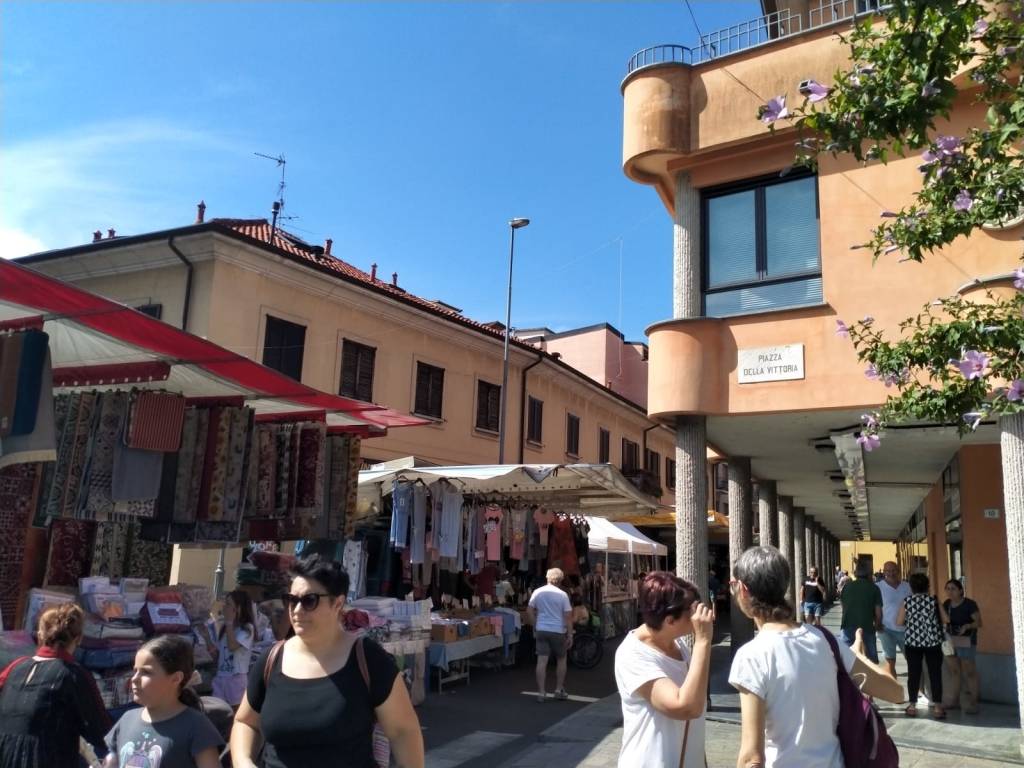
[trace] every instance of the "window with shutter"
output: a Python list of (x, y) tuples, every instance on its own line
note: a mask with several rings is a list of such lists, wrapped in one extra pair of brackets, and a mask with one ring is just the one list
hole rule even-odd
[(573, 414), (568, 413), (566, 423), (566, 453), (575, 457), (579, 457), (579, 441), (580, 421), (579, 417)]
[(599, 430), (599, 463), (610, 463), (610, 431), (601, 427)]
[(268, 315), (266, 319), (263, 358), (263, 364), (296, 380), (301, 380), (303, 362), (306, 327), (301, 325)]
[(675, 460), (666, 457), (665, 462), (665, 476), (666, 484), (669, 489), (676, 489), (676, 464)]
[(626, 474), (635, 474), (639, 468), (639, 445), (635, 442), (622, 438), (622, 471)]
[(501, 387), (479, 379), (478, 384), (476, 429), (498, 433), (500, 426), (500, 411)]
[(530, 396), (529, 400), (527, 440), (536, 443), (541, 443), (543, 438), (543, 401)]
[(343, 396), (365, 401), (372, 402), (373, 398), (373, 385), (376, 349), (372, 347), (347, 339), (343, 339), (342, 366), (340, 381), (339, 393)]
[(645, 464), (644, 469), (656, 478), (660, 478), (660, 469), (661, 457), (659, 453), (647, 448), (645, 456)]
[(136, 307), (137, 311), (159, 320), (162, 316), (162, 304), (158, 303), (150, 303)]
[(444, 369), (424, 363), (418, 362), (417, 369), (415, 400), (414, 409), (415, 413), (437, 419), (442, 419)]

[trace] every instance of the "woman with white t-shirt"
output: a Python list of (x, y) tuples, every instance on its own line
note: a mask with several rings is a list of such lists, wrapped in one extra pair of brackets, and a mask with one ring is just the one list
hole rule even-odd
[[(836, 662), (823, 629), (797, 623), (792, 605), (785, 599), (791, 572), (788, 562), (776, 548), (767, 546), (748, 549), (736, 562), (730, 587), (741, 611), (753, 620), (758, 631), (754, 638), (736, 650), (728, 681), (740, 692), (742, 726), (738, 768), (845, 768), (836, 732), (839, 716)], [(902, 685), (864, 655), (860, 629), (853, 648), (837, 643), (844, 666), (857, 679), (864, 678), (863, 693), (896, 703), (903, 701)]]
[(217, 633), (216, 653), (218, 670), (213, 680), (213, 695), (227, 702), (233, 707), (238, 707), (245, 692), (255, 639), (255, 621), (252, 600), (245, 591), (237, 590), (229, 593), (225, 597), (222, 622)]
[[(701, 602), (696, 586), (664, 571), (648, 573), (639, 587), (639, 608), (644, 622), (625, 637), (615, 654), (615, 674), (623, 711), (623, 738), (618, 765), (623, 768), (705, 768), (705, 713), (714, 618), (713, 611)], [(695, 635), (692, 653), (682, 641), (687, 635)]]

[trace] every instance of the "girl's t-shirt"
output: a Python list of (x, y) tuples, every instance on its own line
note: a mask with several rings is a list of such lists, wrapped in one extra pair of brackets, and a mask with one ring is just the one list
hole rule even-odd
[(243, 627), (235, 627), (235, 638), (240, 647), (236, 651), (231, 651), (228, 645), (226, 633), (218, 638), (218, 674), (240, 675), (249, 673), (254, 642), (254, 633), (250, 624)]
[(180, 713), (169, 719), (153, 723), (147, 722), (142, 717), (144, 709), (138, 708), (127, 711), (107, 734), (105, 741), (111, 752), (116, 758), (118, 768), (133, 768), (138, 765), (147, 768), (195, 768), (195, 756), (212, 747), (219, 749), (225, 744), (219, 733), (206, 716), (197, 709), (188, 707)]

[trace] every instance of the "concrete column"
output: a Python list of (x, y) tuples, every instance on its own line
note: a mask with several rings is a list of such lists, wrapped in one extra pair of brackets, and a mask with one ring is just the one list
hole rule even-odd
[(677, 558), (676, 574), (697, 586), (702, 594), (706, 594), (708, 582), (708, 564), (706, 454), (706, 422), (703, 416), (680, 416), (676, 422), (676, 543)]
[(759, 481), (758, 488), (758, 501), (760, 542), (761, 546), (773, 546), (778, 547), (779, 543), (777, 516), (776, 486), (774, 481)]
[(824, 528), (820, 523), (816, 523), (815, 528), (815, 564), (818, 569), (819, 574), (824, 580), (827, 576), (824, 553)]
[[(1004, 496), (1005, 520), (1009, 566), (1009, 577), (1019, 713), (1024, 724), (1024, 412), (1000, 417), (1001, 436), (1000, 441)], [(1024, 734), (1022, 734), (1021, 751), (1024, 755)]]
[(804, 559), (803, 568), (801, 572), (801, 581), (805, 578), (809, 567), (813, 564), (812, 562), (814, 554), (813, 527), (815, 523), (814, 518), (810, 515), (805, 513), (804, 534)]
[[(794, 555), (791, 564), (793, 571), (795, 585), (802, 585), (806, 571), (805, 525), (806, 521), (805, 510), (801, 507), (793, 507), (793, 527)], [(796, 617), (799, 621), (802, 613), (799, 603), (800, 597), (799, 588), (794, 595), (797, 604)]]
[[(777, 497), (778, 509), (779, 549), (793, 569), (794, 553), (793, 522), (793, 508), (792, 497), (781, 495)], [(794, 605), (798, 595), (797, 588), (798, 583), (794, 569), (787, 593), (787, 600)]]
[[(752, 535), (753, 529), (751, 491), (750, 460), (744, 457), (730, 457), (728, 461), (729, 525), (729, 573), (727, 578), (732, 578), (732, 569), (742, 553), (752, 545)], [(731, 650), (733, 654), (744, 643), (752, 639), (754, 632), (754, 623), (743, 614), (732, 597), (730, 625)]]
[[(706, 592), (708, 581), (706, 445), (706, 421), (703, 415), (679, 416), (676, 421), (676, 514), (677, 574), (696, 585), (702, 592)], [(675, 318), (692, 318), (701, 316), (700, 194), (691, 184), (689, 174), (681, 173), (675, 178), (675, 204), (673, 234), (673, 314)]]

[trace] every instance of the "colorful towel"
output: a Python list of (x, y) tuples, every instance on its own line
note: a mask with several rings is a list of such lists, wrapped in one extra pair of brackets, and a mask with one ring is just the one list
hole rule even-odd
[(326, 425), (320, 422), (300, 425), (298, 469), (296, 483), (296, 511), (306, 514), (318, 514), (322, 511), (323, 499), (324, 449), (326, 438)]
[(284, 424), (275, 427), (276, 457), (275, 514), (281, 515), (288, 514), (289, 508), (288, 492), (291, 470), (291, 434), (293, 430), (292, 425)]
[(227, 470), (227, 461), (230, 447), (231, 419), (233, 408), (215, 407), (210, 411), (210, 418), (202, 483), (196, 519), (218, 521), (223, 519), (224, 492)]
[(25, 560), (25, 547), (28, 524), (34, 509), (40, 474), (39, 463), (13, 465), (0, 470), (0, 531), (4, 531), (0, 538), (0, 613), (3, 619), (3, 629), (14, 630), (19, 597), (22, 593), (22, 570)]
[(11, 434), (0, 439), (0, 468), (18, 463), (32, 463), (56, 460), (55, 414), (52, 381), (52, 371), (50, 351), (47, 343), (42, 352), (43, 358), (38, 397), (35, 401), (34, 426), (30, 432), (21, 434)]
[(100, 394), (99, 415), (92, 433), (91, 450), (82, 479), (83, 492), (79, 501), (79, 510), (76, 516), (81, 519), (107, 519), (114, 509), (111, 487), (115, 444), (119, 441), (128, 405), (128, 393), (112, 391)]
[(128, 425), (125, 441), (129, 447), (153, 451), (171, 452), (179, 450), (181, 444), (183, 423), (185, 408), (185, 398), (177, 394), (151, 391), (140, 391), (133, 394)]
[(97, 524), (91, 521), (57, 518), (51, 524), (49, 553), (44, 586), (66, 586), (77, 587), (79, 578), (89, 575)]
[(73, 517), (77, 511), (80, 496), (83, 486), (82, 479), (88, 458), (92, 425), (95, 416), (98, 412), (97, 404), (99, 396), (95, 393), (87, 392), (78, 396), (77, 419), (69, 450), (69, 457), (67, 467), (67, 477), (58, 502), (59, 515), (63, 517)]
[(254, 506), (254, 516), (262, 517), (274, 514), (276, 503), (276, 485), (278, 464), (277, 460), (278, 446), (276, 434), (270, 426), (257, 426), (257, 436), (259, 453), (257, 465), (257, 479), (256, 496)]
[(13, 424), (24, 335), (19, 333), (7, 335), (0, 335), (0, 439), (9, 435)]
[(348, 479), (348, 455), (350, 447), (350, 439), (346, 436), (330, 436), (329, 441), (330, 463), (330, 476), (328, 497), (326, 503), (325, 515), (328, 519), (327, 526), (327, 537), (336, 541), (345, 540), (345, 523), (348, 497), (347, 493)]
[(185, 517), (181, 522), (194, 522), (197, 518), (199, 501), (204, 470), (211, 414), (211, 409), (200, 409), (197, 414), (197, 428), (195, 450), (192, 467), (191, 480)]
[(190, 518), (187, 513), (189, 506), (189, 496), (192, 483), (192, 474), (195, 455), (199, 422), (199, 412), (195, 407), (186, 409), (183, 422), (181, 445), (177, 455), (178, 459), (173, 497), (173, 510), (172, 519), (176, 522), (187, 522)]
[(37, 415), (41, 400), (41, 389), (44, 385), (52, 391), (52, 377), (43, 378), (44, 363), (49, 351), (49, 335), (39, 330), (29, 330), (20, 335), (24, 336), (17, 382), (17, 391), (12, 421), (9, 435), (27, 435), (35, 431)]
[(231, 521), (239, 519), (241, 515), (240, 503), (243, 499), (243, 490), (242, 483), (246, 469), (245, 462), (249, 436), (250, 408), (232, 408), (230, 413), (229, 430), (229, 441), (226, 459), (222, 514), (221, 519)]

